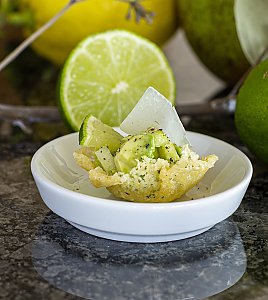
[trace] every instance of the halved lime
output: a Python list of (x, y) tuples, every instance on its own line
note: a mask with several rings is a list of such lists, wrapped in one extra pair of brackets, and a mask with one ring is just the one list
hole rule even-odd
[(84, 118), (87, 114), (91, 114), (98, 118), (110, 126), (119, 126), (138, 101), (142, 95), (149, 86), (153, 87), (163, 94), (173, 105), (175, 101), (175, 92), (176, 88), (173, 74), (168, 62), (160, 48), (153, 43), (130, 32), (121, 30), (113, 30), (91, 36), (82, 41), (71, 53), (64, 66), (60, 81), (60, 103), (61, 109), (67, 121), (74, 130), (78, 130)]

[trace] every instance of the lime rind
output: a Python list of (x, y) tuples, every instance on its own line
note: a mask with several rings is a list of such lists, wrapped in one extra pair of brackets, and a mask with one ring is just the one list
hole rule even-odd
[(79, 144), (82, 145), (89, 146), (88, 140), (89, 141), (90, 139), (90, 131), (87, 131), (88, 127), (88, 123), (90, 122), (91, 115), (87, 115), (84, 120), (79, 131)]

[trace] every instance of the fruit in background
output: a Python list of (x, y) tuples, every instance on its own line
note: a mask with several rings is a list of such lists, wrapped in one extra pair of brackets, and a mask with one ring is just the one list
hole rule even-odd
[(252, 152), (259, 158), (268, 164), (268, 60), (265, 60), (252, 70), (240, 89), (237, 99), (237, 103), (235, 115), (235, 121), (238, 132), (243, 141)]
[[(115, 196), (130, 201), (148, 203), (164, 203), (176, 200), (200, 182), (208, 170), (213, 167), (218, 158), (215, 154), (200, 158), (198, 154), (193, 151), (188, 143), (185, 131), (177, 113), (167, 99), (157, 91), (150, 87), (145, 92), (132, 111), (120, 126), (121, 129), (126, 128), (136, 134), (123, 137), (119, 135), (114, 139), (115, 131), (110, 127), (90, 115), (85, 118), (79, 132), (79, 144), (82, 146), (73, 153), (74, 158), (78, 165), (88, 171), (90, 182), (97, 188), (106, 188)], [(156, 117), (151, 117), (147, 124), (141, 127), (140, 121), (141, 117), (147, 121), (148, 112)], [(180, 144), (174, 144), (175, 138)], [(181, 138), (177, 140), (177, 133)], [(167, 128), (170, 134), (166, 133)]]
[(241, 76), (249, 66), (249, 64), (244, 55), (237, 36), (233, 10), (234, 0), (196, 0), (192, 1), (186, 0), (178, 0), (178, 5), (179, 19), (186, 34), (188, 40), (194, 51), (207, 68), (220, 78), (230, 85), (234, 84)]
[[(90, 0), (88, 1), (83, 1), (74, 5), (50, 28), (32, 44), (32, 47), (41, 55), (57, 64), (62, 64), (72, 48), (86, 36), (116, 28), (125, 29), (132, 31), (145, 37), (159, 44), (163, 43), (175, 32), (177, 25), (176, 18), (176, 5), (175, 0), (166, 0), (164, 6), (162, 0), (149, 0), (141, 3), (144, 8), (155, 13), (152, 24), (148, 24), (145, 20), (141, 20), (137, 25), (134, 15), (130, 20), (126, 19), (129, 3), (117, 0)], [(27, 29), (27, 34), (29, 34), (53, 17), (70, 0), (20, 0), (22, 10), (30, 10), (32, 17), (32, 27)]]
[(113, 30), (91, 36), (82, 41), (71, 53), (64, 66), (59, 85), (59, 104), (67, 122), (74, 130), (78, 130), (84, 118), (88, 114), (92, 114), (106, 124), (112, 126), (119, 126), (135, 105), (147, 88), (151, 86), (159, 90), (170, 102), (174, 104), (176, 88), (172, 71), (165, 56), (159, 47), (150, 41), (130, 32), (123, 30)]

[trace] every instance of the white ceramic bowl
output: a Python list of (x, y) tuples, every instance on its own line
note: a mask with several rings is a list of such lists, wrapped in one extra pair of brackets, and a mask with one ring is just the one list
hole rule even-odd
[[(89, 183), (86, 172), (76, 165), (72, 154), (78, 147), (78, 133), (70, 134), (56, 139), (48, 143), (39, 149), (32, 158), (31, 170), (41, 196), (45, 203), (53, 212), (62, 217), (78, 229), (97, 236), (115, 240), (134, 242), (162, 242), (183, 239), (202, 233), (221, 221), (233, 214), (240, 204), (250, 181), (252, 174), (252, 166), (248, 158), (242, 152), (231, 145), (217, 139), (197, 133), (188, 132), (188, 137), (195, 151), (201, 155), (216, 154), (220, 158), (213, 169), (209, 170), (202, 182), (199, 193), (190, 195), (196, 199), (169, 203), (135, 203), (123, 201), (115, 198), (104, 188), (97, 189)], [(204, 197), (205, 193), (203, 187), (209, 190), (210, 196)]]

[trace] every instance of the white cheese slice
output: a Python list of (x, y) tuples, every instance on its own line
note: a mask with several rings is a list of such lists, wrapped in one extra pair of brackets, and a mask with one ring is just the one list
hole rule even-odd
[(138, 134), (142, 131), (144, 131), (151, 127), (163, 130), (165, 134), (169, 137), (171, 141), (179, 146), (185, 144), (190, 144), (186, 136), (186, 132), (178, 115), (175, 109), (169, 101), (165, 97), (152, 87), (149, 87), (145, 92), (141, 98), (133, 109), (121, 124), (120, 129), (126, 133), (132, 135)]

